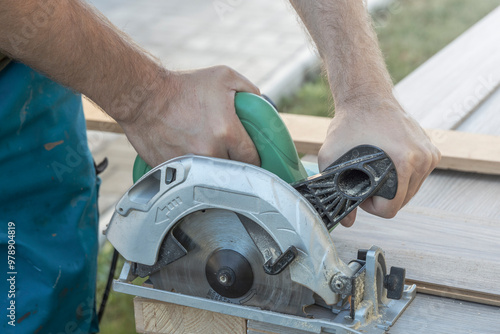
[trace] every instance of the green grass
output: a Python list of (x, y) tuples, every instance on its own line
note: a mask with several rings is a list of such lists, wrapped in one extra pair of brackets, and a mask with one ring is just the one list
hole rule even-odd
[(278, 105), (278, 109), (283, 112), (295, 114), (301, 114), (328, 117), (332, 116), (333, 112), (333, 101), (326, 78), (322, 75), (318, 75), (310, 81), (306, 82), (298, 92), (291, 97), (283, 99)]
[[(398, 82), (474, 24), (500, 4), (498, 0), (483, 0), (479, 1), (465, 0), (395, 0), (388, 8), (377, 11), (373, 16), (374, 25), (379, 39), (379, 43), (385, 58), (389, 72), (393, 78), (394, 84)], [(316, 78), (307, 83), (292, 97), (283, 99), (279, 104), (280, 111), (290, 113), (323, 116), (331, 115), (333, 111), (331, 93), (326, 81), (322, 78)]]
[[(466, 0), (395, 0), (394, 4), (388, 9), (378, 11), (374, 16), (374, 22), (384, 56), (390, 73), (396, 83), (484, 16), (499, 4), (498, 0), (482, 0), (478, 1)], [(308, 82), (293, 97), (282, 100), (279, 109), (284, 112), (322, 116), (330, 116), (333, 110), (331, 94), (325, 79), (320, 75)], [(111, 292), (101, 328), (101, 333), (105, 334), (112, 333), (126, 334), (135, 332), (132, 296)], [(100, 253), (98, 261), (98, 301), (100, 301), (107, 277), (108, 270), (112, 255), (112, 248), (108, 243)], [(117, 267), (116, 278), (124, 260), (120, 260)]]
[(467, 0), (422, 0), (414, 1), (396, 1), (388, 10), (375, 13), (374, 23), (381, 47), (390, 73), (396, 84), (429, 58), (448, 44), (500, 4), (499, 0), (483, 0), (479, 1)]

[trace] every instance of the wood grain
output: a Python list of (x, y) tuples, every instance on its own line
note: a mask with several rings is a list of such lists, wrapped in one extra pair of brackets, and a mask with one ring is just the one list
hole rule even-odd
[(193, 308), (152, 300), (140, 297), (134, 298), (134, 309), (136, 321), (136, 329), (139, 333), (162, 334), (205, 334), (209, 333), (228, 334), (246, 334), (246, 320), (241, 318)]
[(496, 307), (467, 302), (427, 295), (417, 294), (417, 297), (397, 321), (389, 330), (390, 334), (446, 334), (450, 333), (457, 334), (498, 334), (499, 330), (500, 308)]
[(447, 169), (459, 171), (473, 172), (500, 175), (500, 137), (496, 136), (470, 133), (455, 131), (437, 130), (427, 130), (427, 134), (442, 153), (442, 157), (438, 167), (440, 169)]
[(356, 258), (357, 249), (366, 249), (374, 245), (381, 247), (385, 252), (388, 266), (396, 266), (406, 268), (407, 278), (445, 286), (478, 291), (494, 295), (500, 299), (500, 286), (497, 281), (500, 276), (500, 263), (498, 259), (500, 252), (500, 223), (498, 219), (483, 219), (439, 211), (432, 212), (428, 209), (409, 208), (399, 212), (395, 219), (389, 220), (382, 219), (358, 210), (358, 216), (356, 222), (351, 228), (337, 227), (331, 234), (333, 241), (341, 259), (347, 262)]
[(492, 93), (490, 97), (486, 100), (466, 119), (456, 129), (460, 131), (494, 135), (500, 135), (500, 89), (498, 89)]
[[(421, 294), (419, 293), (403, 314), (389, 330), (390, 334), (441, 334), (445, 333), (464, 334), (479, 334), (498, 333), (498, 319), (500, 319), (500, 308), (492, 306)], [(136, 321), (137, 331), (141, 333), (162, 334), (190, 333), (223, 334), (307, 334), (307, 332), (267, 324), (262, 322), (240, 319), (238, 325), (230, 328), (231, 332), (226, 331), (229, 327), (214, 327), (207, 323), (198, 323), (199, 328), (191, 326), (188, 331), (180, 332), (170, 331), (166, 328), (158, 330), (152, 327), (146, 328), (143, 321), (153, 321), (153, 317), (145, 312), (157, 311), (156, 317), (162, 317), (172, 311), (164, 305), (171, 305), (158, 301), (136, 297), (134, 301), (136, 313)], [(207, 312), (196, 309), (190, 309), (194, 317), (199, 316), (199, 312)], [(241, 321), (245, 322), (245, 326), (241, 326)]]
[(475, 218), (481, 218), (494, 220), (500, 224), (500, 177), (496, 175), (488, 175), (450, 171), (446, 171), (436, 170), (425, 181), (419, 191), (407, 206), (406, 210), (410, 209), (420, 211), (435, 212), (436, 215), (444, 213), (445, 216), (452, 213), (464, 217), (471, 216)]
[(472, 113), (500, 84), (500, 34), (500, 6), (469, 29), (401, 81), (394, 89), (396, 96), (403, 107), (419, 121), (424, 128), (453, 129)]

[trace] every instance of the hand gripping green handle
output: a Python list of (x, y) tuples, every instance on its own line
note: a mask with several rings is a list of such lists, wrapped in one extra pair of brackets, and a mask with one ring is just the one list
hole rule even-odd
[[(236, 94), (235, 99), (235, 105), (236, 113), (247, 132), (255, 145), (261, 161), (261, 167), (275, 174), (287, 182), (290, 183), (307, 178), (307, 173), (299, 158), (295, 147), (291, 137), (284, 123), (275, 109), (270, 103), (260, 96), (249, 93), (241, 92)], [(135, 182), (152, 168), (146, 164), (143, 159), (137, 156), (134, 164), (133, 173), (133, 181)]]

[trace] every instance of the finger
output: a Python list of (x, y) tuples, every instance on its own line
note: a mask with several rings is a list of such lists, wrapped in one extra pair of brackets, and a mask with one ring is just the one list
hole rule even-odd
[(252, 93), (257, 95), (261, 95), (260, 90), (259, 88), (243, 75), (235, 71), (235, 76), (236, 80), (235, 80), (233, 89), (238, 92), (247, 92)]
[(413, 197), (418, 191), (420, 186), (425, 178), (420, 176), (412, 175), (410, 179), (408, 190), (406, 194), (405, 198), (402, 204), (401, 208), (405, 206)]
[(253, 142), (244, 128), (240, 123), (238, 127), (237, 133), (237, 137), (230, 139), (227, 145), (229, 159), (243, 162), (259, 166), (261, 165), (261, 161), (255, 146)]
[(214, 144), (212, 145), (208, 145), (204, 147), (203, 147), (198, 151), (188, 152), (197, 155), (207, 156), (212, 157), (223, 159), (230, 159), (228, 151), (227, 146), (223, 144), (222, 145)]
[[(230, 115), (231, 115), (232, 119), (232, 130), (231, 134), (227, 139), (227, 152), (229, 159), (243, 162), (259, 166), (261, 165), (260, 157), (259, 156), (255, 145), (253, 142), (237, 116), (234, 108), (234, 104), (231, 104), (232, 111)], [(232, 92), (231, 97), (232, 101), (234, 101), (235, 92)]]
[(393, 218), (397, 213), (402, 206), (407, 194), (409, 185), (410, 178), (399, 177), (398, 183), (398, 187), (395, 198), (391, 200), (378, 196), (374, 196), (369, 198), (359, 206), (364, 210), (370, 213), (380, 217), (387, 218)]
[[(418, 182), (418, 184), (416, 184), (416, 187), (412, 189), (410, 186), (411, 191), (409, 190), (406, 197), (404, 203), (403, 201), (403, 206), (405, 206), (416, 194), (420, 189), (424, 182), (430, 174), (434, 169), (437, 163), (437, 159), (433, 159), (435, 160), (431, 162), (431, 164), (426, 173)], [(409, 182), (412, 183), (412, 181)], [(415, 183), (417, 183), (416, 180)]]
[(350, 227), (354, 224), (357, 214), (357, 208), (356, 208), (340, 221), (340, 224), (344, 226), (345, 227)]
[(434, 169), (436, 166), (440, 158), (439, 155), (441, 154), (435, 150), (431, 150), (432, 154), (431, 153), (431, 158), (427, 166), (427, 168), (423, 169), (425, 172), (419, 176), (414, 174), (411, 176), (409, 188), (405, 199), (403, 203), (403, 207), (414, 197), (421, 187), (423, 183)]

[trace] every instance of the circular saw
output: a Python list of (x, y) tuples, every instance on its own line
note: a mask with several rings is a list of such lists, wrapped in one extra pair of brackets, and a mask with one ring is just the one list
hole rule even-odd
[[(262, 163), (261, 167), (234, 161), (190, 155), (173, 159), (152, 169), (138, 157), (134, 169), (135, 183), (120, 200), (106, 232), (109, 241), (127, 261), (113, 287), (118, 291), (271, 323), (291, 328), (306, 326), (317, 334), (329, 328), (339, 333), (381, 333), (393, 323), (415, 295), (415, 287), (404, 286), (404, 268), (393, 268), (388, 272), (382, 250), (377, 247), (358, 251), (358, 257), (348, 264), (339, 259), (329, 234), (340, 221), (370, 196), (394, 197), (397, 189), (397, 177), (393, 162), (382, 150), (367, 144), (351, 149), (321, 173), (309, 175), (300, 160), (287, 130), (273, 106), (262, 97), (247, 93), (237, 93), (235, 103), (236, 112), (256, 146)], [(141, 287), (129, 283), (136, 277), (148, 277), (153, 287)]]

